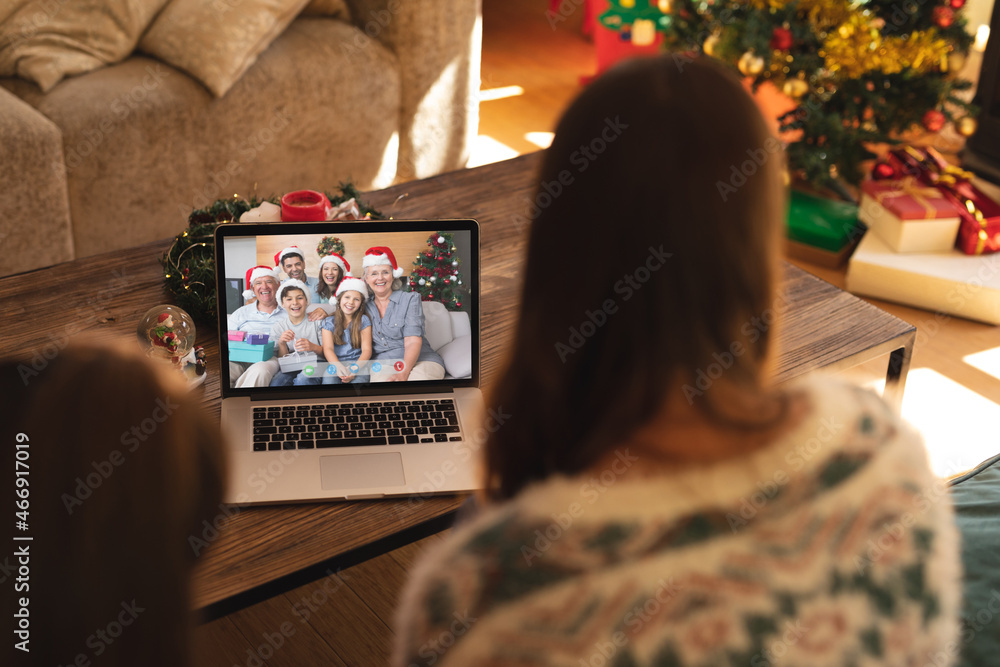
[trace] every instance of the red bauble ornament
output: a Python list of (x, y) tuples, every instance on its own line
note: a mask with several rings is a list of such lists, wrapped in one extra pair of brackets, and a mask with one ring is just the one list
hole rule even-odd
[(922, 124), (925, 129), (931, 132), (937, 132), (942, 129), (946, 121), (944, 114), (940, 111), (936, 109), (932, 109), (927, 111), (922, 118)]
[(894, 178), (896, 175), (896, 171), (894, 167), (887, 162), (882, 162), (880, 161), (875, 164), (872, 170), (872, 178), (875, 180), (884, 180)]
[(961, 9), (965, 4), (965, 0), (950, 0), (949, 3), (950, 7), (956, 10)]
[(790, 49), (793, 43), (793, 37), (791, 32), (789, 29), (782, 27), (775, 27), (770, 41), (770, 48), (783, 51)]
[(934, 7), (932, 14), (932, 21), (938, 26), (942, 28), (947, 28), (951, 26), (954, 20), (954, 10), (950, 7), (944, 6)]
[(460, 302), (456, 302), (456, 306), (460, 308), (462, 307), (462, 303)]

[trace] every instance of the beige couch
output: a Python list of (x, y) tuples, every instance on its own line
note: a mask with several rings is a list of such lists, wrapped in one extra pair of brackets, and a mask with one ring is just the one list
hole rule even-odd
[(0, 247), (0, 276), (18, 273), (72, 259), (170, 237), (182, 229), (191, 210), (232, 194), (268, 196), (298, 189), (332, 190), (342, 181), (351, 181), (362, 190), (387, 186), (395, 181), (420, 178), (463, 166), (477, 129), (480, 44), (480, 0), (348, 0), (351, 20), (298, 16), (221, 98), (181, 71), (138, 51), (121, 62), (62, 80), (44, 94), (35, 83), (14, 77), (0, 77)]

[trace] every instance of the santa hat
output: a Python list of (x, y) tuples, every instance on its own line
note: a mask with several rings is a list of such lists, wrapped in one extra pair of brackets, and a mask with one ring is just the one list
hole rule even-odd
[(280, 304), (285, 291), (290, 288), (298, 288), (304, 293), (307, 303), (310, 301), (310, 288), (304, 283), (297, 279), (288, 279), (281, 284), (278, 290), (277, 298)]
[(275, 267), (280, 267), (285, 256), (292, 254), (296, 254), (304, 258), (305, 256), (301, 249), (296, 246), (287, 247), (275, 254), (274, 259), (275, 263)]
[(260, 265), (247, 270), (246, 275), (246, 288), (242, 295), (246, 301), (254, 297), (254, 293), (252, 289), (253, 283), (256, 279), (263, 277), (272, 277), (277, 283), (277, 276), (275, 271), (271, 267)]
[(340, 284), (336, 291), (335, 298), (339, 298), (340, 294), (346, 291), (356, 291), (360, 293), (363, 299), (367, 299), (368, 295), (368, 290), (367, 286), (363, 280), (355, 277), (348, 274)]
[(342, 276), (350, 273), (350, 265), (342, 256), (334, 253), (332, 253), (321, 258), (319, 266), (320, 272), (325, 263), (335, 263), (340, 267)]
[(365, 253), (363, 260), (363, 268), (381, 265), (390, 265), (393, 269), (393, 278), (400, 278), (404, 270), (399, 268), (392, 252), (388, 247), (370, 247)]

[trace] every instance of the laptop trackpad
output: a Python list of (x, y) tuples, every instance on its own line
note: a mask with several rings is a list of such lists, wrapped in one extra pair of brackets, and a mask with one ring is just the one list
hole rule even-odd
[(325, 490), (401, 486), (405, 484), (400, 452), (395, 452), (380, 453), (324, 456), (320, 457), (321, 488)]

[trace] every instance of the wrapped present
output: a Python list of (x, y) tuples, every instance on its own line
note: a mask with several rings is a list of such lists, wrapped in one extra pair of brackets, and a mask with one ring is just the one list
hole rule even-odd
[(975, 255), (987, 254), (1000, 251), (1000, 205), (972, 182), (973, 174), (949, 163), (932, 148), (917, 149), (907, 146), (891, 152), (892, 157), (905, 167), (908, 173), (913, 173), (923, 182), (938, 188), (955, 203), (959, 211), (960, 221), (956, 245), (964, 254)]
[(268, 343), (269, 338), (269, 334), (259, 333), (248, 333), (244, 341), (252, 345), (264, 345)]
[(245, 338), (246, 332), (237, 330), (228, 330), (228, 341), (237, 341), (242, 342)]
[(834, 268), (842, 264), (866, 229), (858, 220), (858, 207), (853, 204), (808, 194), (797, 190), (791, 191), (786, 231), (786, 253), (791, 257), (817, 264)]
[(283, 373), (304, 371), (307, 367), (311, 367), (315, 370), (317, 366), (317, 354), (312, 352), (302, 352), (296, 351), (278, 358), (279, 365)]
[(913, 176), (908, 176), (898, 180), (867, 181), (862, 184), (859, 218), (891, 248), (897, 252), (947, 252), (954, 247), (960, 222), (960, 211), (955, 202), (940, 189), (926, 185)]
[(274, 342), (268, 342), (264, 344), (252, 344), (245, 342), (229, 341), (228, 345), (230, 361), (245, 363), (254, 363), (268, 360), (272, 358), (274, 354)]

